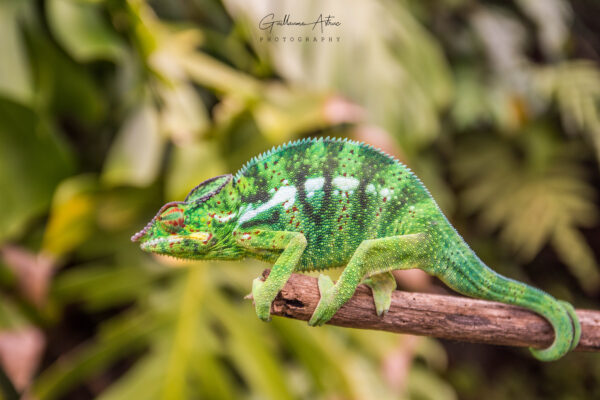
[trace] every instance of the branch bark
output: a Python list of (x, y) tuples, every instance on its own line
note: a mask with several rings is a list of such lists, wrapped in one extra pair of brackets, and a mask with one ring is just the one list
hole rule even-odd
[[(364, 285), (359, 285), (354, 295), (336, 314), (328, 323), (332, 325), (362, 329), (369, 329), (428, 336), (460, 341), (500, 345), (521, 346), (544, 348), (551, 344), (554, 336), (552, 327), (544, 318), (525, 309), (500, 303), (463, 297), (394, 291), (390, 311), (383, 317), (377, 317), (370, 289)], [(320, 297), (316, 278), (294, 273), (273, 303), (271, 311), (273, 315), (308, 321), (314, 310)], [(600, 311), (576, 310), (582, 327), (582, 336), (576, 351), (600, 351)], [(267, 276), (270, 270), (265, 270), (262, 276)]]

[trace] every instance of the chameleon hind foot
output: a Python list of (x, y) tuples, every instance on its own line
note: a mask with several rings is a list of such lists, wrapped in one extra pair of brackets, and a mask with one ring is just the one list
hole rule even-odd
[(395, 279), (391, 272), (386, 272), (373, 275), (363, 280), (363, 283), (371, 288), (376, 310), (378, 316), (383, 316), (388, 312), (391, 305), (392, 293), (397, 288)]
[(331, 319), (337, 310), (337, 308), (333, 304), (335, 285), (331, 278), (329, 276), (321, 274), (318, 279), (318, 283), (320, 294), (320, 300), (308, 323), (311, 326), (321, 326)]
[(269, 322), (271, 319), (270, 315), (271, 301), (264, 294), (264, 290), (263, 290), (265, 283), (259, 276), (258, 278), (254, 279), (252, 287), (252, 298), (254, 299), (255, 309), (257, 315), (262, 321)]

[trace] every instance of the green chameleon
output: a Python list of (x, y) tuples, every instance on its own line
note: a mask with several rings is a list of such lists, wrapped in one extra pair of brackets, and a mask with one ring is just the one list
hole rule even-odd
[(352, 297), (358, 284), (364, 283), (372, 289), (377, 314), (381, 316), (390, 308), (392, 291), (397, 287), (391, 270), (418, 268), (440, 279), (453, 289), (465, 295), (522, 306), (542, 315), (552, 324), (555, 334), (553, 344), (545, 349), (530, 349), (536, 358), (546, 361), (558, 359), (577, 346), (580, 335), (579, 321), (571, 305), (535, 288), (499, 275), (485, 265), (469, 247), (448, 221), (420, 180), (405, 166), (384, 152), (365, 144), (348, 140), (326, 138), (301, 140), (275, 148), (251, 160), (235, 175), (217, 176), (202, 183), (192, 190), (184, 201), (165, 204), (144, 229), (132, 237), (132, 241), (139, 242), (142, 250), (181, 258), (235, 260), (252, 257), (274, 263), (270, 274), (264, 282), (258, 278), (253, 281), (252, 293), (258, 318), (269, 321), (271, 303), (293, 272), (320, 270), (346, 266), (336, 284), (326, 274), (319, 277), (320, 300), (309, 322), (314, 327), (328, 322), (339, 308)]

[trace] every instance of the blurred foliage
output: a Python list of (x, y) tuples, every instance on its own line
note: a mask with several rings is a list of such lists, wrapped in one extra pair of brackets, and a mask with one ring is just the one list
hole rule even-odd
[[(145, 255), (128, 240), (165, 201), (180, 200), (199, 181), (237, 169), (252, 156), (282, 142), (309, 135), (349, 136), (378, 145), (407, 163), (421, 177), (457, 227), (487, 263), (505, 274), (529, 281), (577, 304), (598, 308), (598, 191), (600, 156), (600, 53), (593, 35), (600, 31), (600, 7), (584, 2), (519, 0), (505, 4), (459, 0), (439, 2), (344, 1), (296, 1), (186, 0), (3, 0), (0, 4), (0, 195), (0, 344), (21, 342), (23, 347), (0, 345), (2, 368), (19, 390), (39, 399), (77, 398), (362, 399), (598, 398), (600, 364), (594, 355), (571, 354), (556, 364), (540, 365), (521, 350), (462, 345), (443, 345), (432, 339), (327, 327), (312, 329), (299, 321), (276, 319), (265, 325), (256, 318), (250, 302), (241, 300), (264, 263), (187, 263)], [(343, 25), (334, 29), (340, 43), (301, 43), (266, 42), (256, 23), (269, 12), (309, 21), (320, 13), (334, 15)]]

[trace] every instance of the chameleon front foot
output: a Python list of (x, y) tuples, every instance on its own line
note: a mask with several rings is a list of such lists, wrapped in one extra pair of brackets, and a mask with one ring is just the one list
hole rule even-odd
[(318, 279), (318, 283), (320, 294), (320, 300), (308, 323), (311, 326), (321, 326), (331, 319), (337, 310), (333, 303), (335, 287), (334, 283), (329, 276), (321, 274)]
[(271, 319), (270, 314), (271, 300), (267, 298), (264, 293), (264, 286), (265, 282), (259, 277), (259, 278), (254, 279), (252, 287), (252, 296), (254, 300), (256, 315), (262, 320), (268, 323)]
[(371, 288), (376, 309), (377, 315), (382, 316), (386, 314), (391, 305), (392, 293), (396, 288), (396, 282), (394, 277), (391, 272), (382, 273), (373, 275), (363, 281), (363, 283)]

